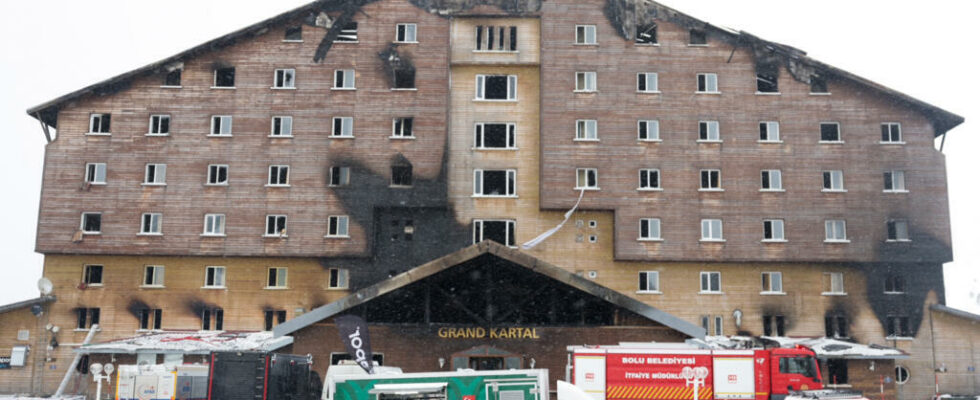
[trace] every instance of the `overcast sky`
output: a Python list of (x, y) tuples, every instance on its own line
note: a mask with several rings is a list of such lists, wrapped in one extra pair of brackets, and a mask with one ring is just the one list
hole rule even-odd
[[(45, 143), (39, 123), (25, 114), (26, 109), (101, 80), (143, 66), (229, 32), (309, 2), (305, 0), (252, 1), (232, 0), (169, 0), (162, 2), (131, 0), (8, 0), (0, 3), (0, 116), (7, 145), (0, 146), (0, 176), (8, 194), (2, 196), (3, 225), (0, 229), (0, 305), (37, 296), (35, 284), (42, 272), (42, 257), (33, 252)], [(980, 313), (980, 244), (980, 209), (977, 205), (980, 138), (975, 128), (980, 120), (977, 97), (980, 93), (977, 40), (980, 36), (976, 3), (962, 0), (935, 0), (930, 2), (829, 0), (810, 2), (778, 0), (664, 0), (664, 4), (711, 23), (744, 31), (807, 51), (812, 57), (885, 85), (965, 117), (967, 122), (949, 133), (944, 151), (947, 162), (955, 262), (945, 265), (948, 305)]]

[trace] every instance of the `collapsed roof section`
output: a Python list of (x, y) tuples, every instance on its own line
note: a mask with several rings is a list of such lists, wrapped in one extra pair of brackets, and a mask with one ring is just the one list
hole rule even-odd
[(802, 346), (812, 349), (819, 359), (859, 359), (864, 360), (887, 359), (907, 359), (910, 355), (896, 348), (872, 344), (863, 344), (825, 337), (777, 337), (763, 336), (759, 337), (733, 336), (709, 336), (702, 341), (695, 339), (689, 339), (688, 342), (715, 349), (732, 349), (753, 348), (761, 345), (788, 348)]
[(152, 354), (168, 353), (173, 354), (197, 354), (202, 355), (209, 354), (214, 351), (260, 351), (264, 352), (273, 351), (292, 344), (293, 337), (273, 337), (272, 332), (194, 331), (164, 331), (99, 343), (83, 345), (74, 351), (83, 354), (137, 354), (141, 353)]

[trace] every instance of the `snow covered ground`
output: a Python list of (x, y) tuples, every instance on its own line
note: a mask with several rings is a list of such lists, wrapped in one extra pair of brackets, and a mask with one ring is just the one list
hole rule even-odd
[(85, 396), (80, 396), (58, 397), (45, 398), (33, 397), (24, 397), (16, 395), (10, 395), (0, 394), (0, 399), (6, 400), (10, 399), (17, 400), (85, 400)]

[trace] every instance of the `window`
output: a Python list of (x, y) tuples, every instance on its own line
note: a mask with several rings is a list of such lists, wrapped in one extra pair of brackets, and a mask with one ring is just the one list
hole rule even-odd
[(275, 137), (292, 137), (292, 116), (276, 116), (272, 117), (271, 124), (271, 129), (270, 136)]
[(413, 173), (411, 165), (395, 165), (391, 167), (391, 186), (408, 187), (412, 186), (413, 180)]
[(289, 165), (270, 165), (269, 170), (267, 186), (288, 186), (289, 184), (288, 178), (289, 174)]
[(823, 171), (823, 191), (845, 191), (844, 187), (843, 172), (839, 170), (835, 170), (831, 171)]
[(170, 115), (151, 115), (149, 122), (149, 128), (148, 135), (154, 135), (165, 136), (170, 133)]
[(96, 285), (101, 286), (103, 283), (103, 265), (85, 265), (83, 269), (83, 283), (87, 285)]
[(480, 25), (476, 27), (476, 50), (481, 51), (517, 51), (517, 26), (486, 26)]
[(689, 44), (692, 45), (707, 45), (707, 36), (705, 31), (696, 29), (690, 29)]
[(782, 277), (781, 272), (761, 272), (761, 293), (770, 294), (782, 294), (783, 293)]
[(697, 92), (702, 93), (718, 93), (718, 81), (717, 74), (713, 73), (698, 73), (697, 76)]
[(355, 89), (355, 70), (351, 69), (345, 70), (335, 70), (335, 76), (333, 89)]
[(517, 90), (517, 75), (476, 75), (476, 100), (516, 100)]
[(720, 137), (719, 124), (717, 121), (699, 121), (699, 141), (716, 142), (721, 141)]
[(886, 326), (887, 337), (912, 337), (909, 321), (909, 317), (905, 316), (887, 316), (886, 318), (887, 328)]
[(785, 336), (785, 317), (781, 315), (763, 315), (763, 336)]
[(274, 327), (274, 326), (286, 322), (286, 315), (287, 315), (285, 310), (265, 310), (264, 313), (265, 327), (265, 331), (271, 331)]
[(577, 25), (576, 28), (575, 44), (584, 45), (593, 45), (597, 44), (596, 29), (596, 25)]
[(597, 133), (597, 120), (576, 120), (576, 133), (575, 140), (586, 141), (593, 141), (598, 140)]
[(824, 274), (824, 287), (825, 291), (821, 294), (828, 295), (838, 295), (847, 294), (844, 290), (844, 274), (841, 272), (829, 272)]
[(286, 236), (286, 229), (287, 215), (267, 215), (267, 222), (266, 227), (265, 236), (274, 237), (279, 237)]
[(761, 142), (779, 142), (781, 141), (779, 129), (779, 123), (775, 121), (763, 121), (759, 123), (759, 133), (760, 131), (759, 140)]
[(165, 270), (163, 266), (145, 266), (144, 271), (144, 277), (142, 285), (144, 286), (163, 287), (164, 285), (164, 272)]
[(835, 314), (825, 316), (825, 336), (835, 338), (848, 338), (848, 326), (849, 326), (847, 318), (843, 315)]
[(181, 87), (181, 81), (182, 69), (175, 69), (170, 71), (166, 74), (164, 78), (164, 82), (163, 86), (172, 87)]
[(107, 165), (104, 163), (87, 163), (85, 169), (85, 182), (89, 184), (101, 185), (106, 183), (106, 171)]
[(825, 242), (848, 242), (846, 231), (846, 224), (845, 220), (825, 220)]
[(638, 120), (638, 140), (643, 141), (660, 141), (659, 122), (658, 120)]
[(474, 172), (474, 196), (501, 197), (516, 196), (516, 170), (488, 170), (476, 169)]
[(295, 69), (276, 69), (274, 77), (274, 88), (283, 89), (288, 89), (295, 88)]
[(636, 44), (658, 44), (657, 33), (657, 26), (655, 23), (651, 23), (644, 25), (639, 23), (638, 20), (635, 41)]
[(77, 308), (75, 310), (77, 317), (76, 329), (88, 329), (100, 322), (100, 308)]
[(205, 331), (212, 330), (221, 331), (223, 330), (223, 309), (219, 308), (206, 308), (201, 311), (202, 329)]
[(153, 309), (145, 308), (138, 310), (137, 315), (139, 323), (139, 330), (162, 330), (162, 309)]
[(721, 190), (720, 183), (720, 170), (711, 169), (707, 170), (701, 170), (700, 173), (701, 178), (700, 181), (700, 190), (703, 191)]
[(576, 84), (575, 91), (580, 92), (594, 92), (597, 90), (596, 77), (596, 72), (576, 72)]
[[(705, 331), (706, 335), (712, 335), (718, 336), (723, 335), (723, 316), (701, 316), (701, 326)], [(712, 334), (712, 327), (714, 331)]]
[(778, 77), (774, 74), (757, 74), (757, 92), (764, 93), (779, 93), (778, 84)]
[(396, 37), (395, 41), (401, 43), (417, 43), (417, 25), (413, 23), (405, 23), (401, 24), (396, 24)]
[(352, 21), (343, 26), (338, 36), (335, 40), (335, 42), (358, 42), (358, 23)]
[(349, 277), (347, 269), (335, 268), (329, 268), (329, 275), (328, 288), (333, 289), (347, 289), (349, 285)]
[(780, 219), (763, 220), (764, 235), (763, 240), (765, 242), (782, 242), (786, 241), (784, 231), (784, 221)]
[(284, 41), (302, 41), (302, 25), (298, 25), (296, 26), (292, 26), (285, 28)]
[(146, 164), (145, 168), (144, 185), (162, 185), (166, 184), (166, 164)]
[(102, 213), (97, 213), (85, 212), (81, 214), (81, 223), (80, 230), (85, 234), (101, 234), (101, 227)]
[(205, 214), (203, 236), (221, 236), (225, 235), (225, 214)]
[(722, 220), (718, 219), (701, 219), (701, 241), (724, 241), (722, 229)]
[(895, 380), (897, 384), (903, 384), (907, 383), (910, 377), (910, 373), (906, 367), (902, 366), (895, 366), (895, 373), (896, 377)]
[(645, 241), (658, 241), (662, 240), (661, 231), (661, 220), (658, 218), (641, 218), (639, 222), (639, 236), (638, 240)]
[(888, 220), (886, 226), (887, 224), (887, 241), (910, 241), (908, 226), (908, 222), (904, 220)]
[(228, 185), (228, 173), (229, 165), (211, 164), (208, 168), (207, 185)]
[(810, 77), (810, 94), (829, 94), (827, 82), (824, 78), (815, 75)]
[(333, 129), (331, 135), (333, 137), (340, 137), (353, 138), (353, 117), (333, 117)]
[(838, 123), (820, 123), (820, 135), (821, 133), (820, 142), (842, 142), (841, 137), (840, 127)]
[(901, 125), (898, 123), (881, 123), (881, 143), (897, 143), (899, 144), (904, 143), (901, 131)]
[(328, 227), (327, 237), (337, 237), (344, 238), (349, 237), (349, 228), (348, 230), (349, 217), (345, 215), (328, 216)]
[(215, 68), (214, 75), (213, 87), (230, 88), (235, 88), (235, 68), (233, 67)]
[(639, 292), (656, 293), (660, 293), (659, 282), (659, 271), (639, 271), (639, 283), (638, 290)]
[(638, 190), (661, 190), (660, 175), (660, 171), (657, 169), (639, 169), (639, 183)]
[(350, 181), (350, 168), (348, 167), (334, 166), (329, 168), (329, 186), (344, 186), (349, 185)]
[(162, 232), (162, 213), (143, 213), (141, 217), (141, 222), (140, 235), (160, 235)]
[(511, 220), (474, 220), (473, 225), (473, 244), (478, 243), (484, 240), (491, 240), (510, 247), (516, 246), (515, 241), (515, 221)]
[(637, 91), (643, 93), (659, 93), (658, 80), (658, 73), (646, 72), (644, 73), (637, 73)]
[(575, 190), (584, 189), (591, 189), (598, 190), (597, 179), (597, 169), (593, 168), (576, 168), (576, 183)]
[(898, 193), (907, 192), (905, 181), (905, 176), (904, 171), (897, 170), (885, 171), (883, 175), (884, 181), (884, 192)]
[(475, 125), (474, 142), (474, 147), (480, 149), (516, 149), (516, 125), (511, 123), (478, 123)]
[(783, 190), (781, 178), (781, 170), (761, 170), (761, 191), (781, 191)]
[(89, 134), (110, 134), (111, 115), (107, 113), (98, 113), (90, 115), (90, 127)]
[(414, 119), (411, 117), (402, 117), (393, 119), (393, 127), (392, 138), (409, 138), (413, 137), (413, 125)]
[(211, 288), (224, 288), (226, 285), (226, 268), (223, 266), (207, 266), (206, 269), (206, 274), (205, 278), (204, 287)]
[(211, 125), (211, 131), (210, 136), (232, 136), (232, 116), (212, 116)]
[(701, 290), (702, 293), (721, 293), (720, 280), (720, 272), (700, 272)]
[(277, 267), (272, 267), (268, 269), (267, 284), (266, 288), (287, 288), (287, 268)]
[(884, 284), (884, 293), (889, 294), (900, 294), (905, 292), (905, 281), (903, 276), (899, 275), (890, 275), (885, 278)]

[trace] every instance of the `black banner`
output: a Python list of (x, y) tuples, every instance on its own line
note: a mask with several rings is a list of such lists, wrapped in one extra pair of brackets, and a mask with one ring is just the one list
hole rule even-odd
[(362, 318), (352, 315), (346, 315), (335, 318), (335, 320), (340, 336), (350, 356), (366, 371), (370, 374), (374, 373), (373, 369), (372, 354), (366, 322)]

